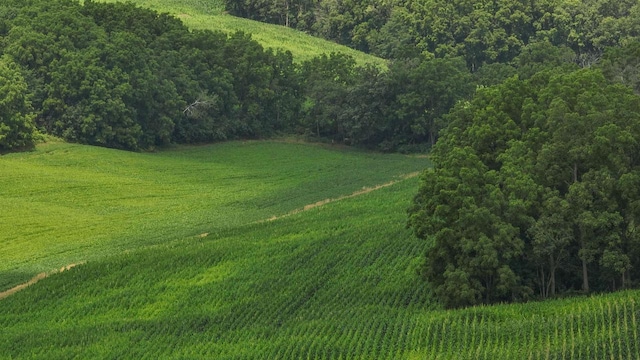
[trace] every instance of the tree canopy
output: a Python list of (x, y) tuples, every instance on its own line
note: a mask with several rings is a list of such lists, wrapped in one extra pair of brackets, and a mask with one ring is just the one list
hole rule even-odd
[(129, 4), (86, 1), (81, 5), (71, 0), (35, 0), (28, 2), (9, 0), (0, 5), (1, 33), (0, 50), (9, 69), (21, 80), (12, 82), (24, 96), (24, 106), (6, 111), (20, 112), (22, 117), (4, 121), (3, 131), (15, 139), (3, 145), (6, 150), (31, 146), (36, 131), (61, 137), (68, 141), (129, 150), (151, 149), (173, 143), (197, 143), (239, 138), (262, 138), (281, 133), (291, 133), (385, 151), (407, 151), (424, 150), (434, 143), (442, 124), (442, 116), (459, 100), (471, 95), (474, 85), (462, 58), (437, 59), (426, 57), (395, 61), (388, 69), (356, 65), (352, 58), (339, 54), (327, 54), (300, 64), (295, 63), (290, 53), (265, 49), (248, 35), (240, 32), (230, 35), (207, 31), (190, 31), (176, 18)]
[[(266, 50), (245, 34), (237, 33), (230, 36), (206, 31), (189, 31), (178, 19), (128, 4), (107, 4), (85, 1), (83, 6), (70, 0), (34, 1), (7, 1), (0, 5), (2, 39), (0, 49), (4, 55), (1, 75), (23, 80), (11, 82), (16, 92), (23, 93), (23, 105), (16, 103), (8, 110), (22, 116), (6, 117), (5, 126), (15, 127), (18, 122), (25, 126), (11, 130), (13, 134), (24, 133), (35, 124), (41, 131), (58, 136), (70, 141), (131, 150), (152, 148), (174, 142), (200, 142), (241, 137), (259, 137), (288, 128), (299, 106), (297, 94), (299, 85), (294, 75), (291, 55)], [(16, 147), (24, 145), (13, 140), (4, 147)], [(25, 110), (32, 105), (33, 112)]]
[(527, 80), (513, 76), (500, 85), (478, 90), (472, 101), (460, 103), (447, 115), (449, 123), (432, 153), (436, 169), (425, 172), (419, 192), (410, 211), (410, 224), (418, 236), (431, 240), (433, 245), (427, 256), (425, 275), (434, 284), (436, 294), (450, 307), (530, 298), (535, 293), (544, 298), (560, 291), (600, 291), (629, 286), (638, 275), (640, 254), (638, 245), (635, 190), (637, 174), (640, 170), (640, 99), (630, 88), (607, 81), (600, 69), (580, 69), (569, 72), (553, 70), (541, 71)]
[(548, 0), (519, 1), (513, 0), (484, 0), (480, 1), (460, 0), (418, 0), (384, 1), (359, 0), (345, 1), (321, 0), (316, 2), (294, 1), (271, 1), (226, 0), (227, 11), (235, 15), (296, 28), (388, 59), (413, 58), (420, 54), (431, 54), (438, 57), (462, 56), (473, 71), (486, 64), (508, 62), (517, 56), (524, 47), (533, 42), (548, 41), (554, 45), (569, 47), (578, 54), (583, 62), (588, 63), (598, 58), (606, 47), (622, 45), (638, 39), (640, 32), (637, 21), (640, 17), (640, 4), (634, 0), (621, 1), (603, 0), (586, 1)]
[(16, 148), (27, 148), (32, 147), (36, 136), (36, 132), (33, 120), (34, 116), (25, 79), (21, 74), (16, 64), (7, 55), (0, 57), (0, 152), (10, 150)]

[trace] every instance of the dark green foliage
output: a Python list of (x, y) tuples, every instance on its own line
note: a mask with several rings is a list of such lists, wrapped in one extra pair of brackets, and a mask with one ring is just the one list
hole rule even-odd
[(640, 62), (637, 60), (640, 59), (640, 42), (631, 42), (622, 46), (608, 48), (603, 57), (602, 61), (598, 65), (602, 70), (606, 77), (610, 80), (624, 84), (632, 88), (636, 94), (640, 94)]
[(0, 58), (0, 152), (17, 149), (24, 149), (33, 147), (36, 135), (36, 130), (33, 121), (33, 115), (27, 85), (16, 64), (7, 55)]
[(632, 286), (629, 280), (637, 278), (637, 260), (640, 256), (635, 235), (637, 224), (635, 205), (638, 200), (637, 192), (628, 192), (640, 165), (637, 155), (640, 141), (640, 99), (629, 88), (608, 83), (600, 71), (587, 69), (566, 72), (562, 67), (539, 72), (527, 80), (511, 78), (500, 85), (479, 90), (471, 102), (458, 104), (447, 117), (449, 124), (433, 152), (435, 171), (425, 173), (422, 185), (411, 210), (409, 223), (420, 237), (432, 239), (434, 245), (427, 255), (426, 275), (436, 286), (436, 293), (449, 307), (524, 298), (537, 291), (542, 298), (567, 290), (597, 291)]
[(105, 4), (88, 0), (83, 6), (69, 0), (58, 0), (54, 3), (35, 0), (29, 3), (9, 3), (3, 7), (3, 50), (20, 68), (28, 85), (27, 94), (33, 105), (36, 125), (44, 132), (76, 142), (129, 150), (150, 149), (172, 143), (198, 143), (240, 138), (263, 138), (282, 133), (296, 133), (330, 141), (386, 151), (424, 151), (435, 142), (439, 129), (444, 125), (442, 117), (458, 100), (469, 97), (474, 84), (462, 58), (436, 59), (425, 57), (397, 61), (386, 71), (370, 66), (358, 67), (352, 57), (338, 54), (324, 55), (299, 65), (295, 64), (290, 53), (265, 49), (247, 34), (240, 32), (229, 35), (207, 31), (190, 31), (176, 18), (126, 4)]
[(331, 137), (333, 141), (345, 141), (347, 134), (344, 124), (344, 117), (340, 115), (344, 113), (345, 108), (349, 106), (347, 96), (350, 89), (356, 83), (356, 67), (355, 62), (352, 58), (339, 54), (332, 54), (328, 56), (322, 56), (306, 62), (302, 66), (302, 70), (306, 100), (303, 108), (305, 113), (305, 126), (308, 131), (317, 137)]
[(422, 150), (434, 144), (440, 128), (444, 126), (443, 117), (456, 102), (469, 96), (474, 88), (471, 74), (467, 71), (462, 58), (444, 59), (419, 58), (394, 61), (385, 73), (374, 67), (356, 67), (354, 60), (338, 54), (332, 54), (303, 63), (302, 71), (306, 100), (303, 106), (306, 132), (319, 137), (329, 137), (334, 141), (363, 146), (384, 151), (411, 151)]
[(621, 1), (599, 0), (586, 2), (537, 0), (532, 1), (492, 0), (473, 1), (467, 0), (405, 0), (397, 2), (377, 2), (369, 0), (351, 1), (322, 0), (312, 3), (286, 1), (266, 2), (228, 0), (225, 5), (231, 14), (256, 20), (288, 26), (389, 59), (401, 59), (412, 58), (429, 53), (437, 57), (462, 56), (471, 70), (475, 71), (486, 64), (508, 62), (518, 55), (524, 47), (533, 42), (547, 41), (554, 45), (568, 47), (578, 54), (576, 60), (583, 65), (593, 65), (605, 48), (625, 44), (638, 39), (640, 31), (637, 20), (640, 16), (640, 6), (636, 0)]
[(5, 54), (23, 68), (36, 115), (36, 123), (42, 130), (71, 141), (125, 149), (146, 149), (174, 142), (200, 142), (242, 137), (264, 137), (289, 128), (298, 120), (300, 84), (291, 55), (266, 51), (246, 34), (238, 33), (230, 36), (209, 32), (190, 32), (178, 19), (128, 4), (103, 4), (87, 0), (83, 6), (71, 1), (58, 0), (54, 2), (11, 3), (0, 6), (4, 14), (2, 31), (6, 36), (2, 45)]
[[(517, 45), (518, 50), (476, 50), (484, 53), (473, 58), (445, 36), (434, 36), (432, 44), (416, 45), (407, 39), (416, 34), (409, 27), (387, 35), (383, 29), (369, 36), (368, 31), (379, 25), (378, 15), (391, 11), (371, 5), (365, 17), (356, 9), (345, 15), (360, 19), (372, 16), (371, 21), (359, 28), (363, 39), (392, 37), (399, 47), (386, 49), (396, 58), (385, 71), (374, 67), (358, 67), (352, 58), (337, 54), (325, 55), (298, 65), (294, 64), (291, 54), (264, 49), (243, 32), (228, 35), (206, 31), (188, 31), (177, 18), (125, 4), (106, 4), (88, 1), (82, 6), (69, 0), (46, 2), (34, 0), (28, 3), (8, 3), (3, 6), (3, 51), (19, 65), (28, 85), (28, 94), (36, 114), (35, 123), (43, 131), (77, 142), (126, 149), (150, 149), (172, 143), (197, 143), (239, 138), (262, 138), (281, 133), (296, 133), (330, 141), (386, 151), (424, 151), (433, 145), (448, 121), (444, 115), (459, 101), (470, 98), (476, 84), (485, 85), (497, 84), (515, 73), (526, 79), (543, 70), (561, 66), (572, 69), (576, 54), (567, 47), (559, 47), (548, 41)], [(468, 13), (498, 11), (486, 3), (482, 11), (462, 2), (450, 10), (446, 3), (436, 6), (434, 21), (452, 9)], [(404, 20), (422, 13), (417, 8), (410, 11), (393, 10)], [(458, 34), (455, 24), (441, 24), (444, 32)], [(478, 33), (473, 46), (484, 46), (486, 39)], [(345, 28), (327, 24), (324, 30), (342, 32)], [(339, 3), (328, 8), (357, 7), (356, 4)], [(475, 69), (487, 62), (491, 63), (471, 76), (468, 69)], [(502, 63), (515, 57), (511, 65)]]
[(242, 33), (236, 33), (230, 37), (228, 42), (223, 51), (224, 60), (231, 73), (237, 102), (234, 116), (240, 130), (245, 136), (258, 137), (270, 136), (273, 131), (283, 130), (285, 124), (291, 123), (297, 114), (298, 100), (297, 96), (299, 83), (296, 79), (291, 54), (280, 53), (275, 54), (270, 50), (266, 51), (257, 43), (250, 40), (250, 35)]
[(471, 95), (474, 89), (473, 79), (466, 69), (463, 58), (430, 59), (416, 58), (417, 59), (394, 62), (390, 67), (389, 80), (390, 95), (394, 97), (391, 102), (391, 115), (395, 127), (397, 128), (394, 140), (399, 143), (405, 142), (409, 144), (413, 144), (427, 141), (430, 146), (434, 145), (440, 129), (444, 126), (442, 117), (461, 99), (465, 99)]

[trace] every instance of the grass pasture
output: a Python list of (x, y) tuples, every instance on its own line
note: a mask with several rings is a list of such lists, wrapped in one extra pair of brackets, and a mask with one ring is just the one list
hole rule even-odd
[(397, 155), (384, 155), (352, 150), (340, 150), (322, 146), (279, 142), (230, 142), (215, 145), (179, 148), (155, 153), (136, 153), (64, 143), (50, 143), (41, 145), (33, 152), (11, 154), (0, 157), (0, 235), (0, 291), (27, 280), (38, 273), (51, 271), (69, 264), (99, 259), (143, 246), (158, 244), (208, 233), (212, 236), (228, 229), (284, 214), (322, 200), (350, 194), (367, 186), (373, 186), (397, 179), (400, 175), (417, 171), (427, 166), (427, 160)]
[[(311, 59), (323, 54), (329, 54), (333, 52), (342, 53), (352, 56), (359, 65), (374, 64), (381, 67), (386, 67), (386, 60), (319, 38), (301, 32), (290, 28), (236, 17), (226, 14), (224, 10), (224, 1), (218, 0), (129, 0), (134, 4), (160, 12), (171, 14), (181, 19), (185, 25), (192, 29), (219, 31), (229, 33), (240, 31), (251, 34), (253, 39), (259, 42), (265, 48), (281, 49), (293, 53), (294, 61), (299, 62)], [(98, 0), (105, 2), (120, 2), (120, 0)]]
[[(416, 273), (427, 245), (414, 237), (404, 226), (406, 208), (418, 182), (414, 177), (379, 190), (267, 222), (248, 222), (227, 228), (203, 238), (190, 237), (92, 261), (46, 279), (0, 302), (0, 358), (64, 359), (69, 358), (300, 359), (640, 359), (638, 339), (640, 308), (638, 291), (537, 303), (472, 308), (455, 311), (442, 311), (431, 301), (429, 289)], [(241, 152), (238, 143), (230, 146)]]

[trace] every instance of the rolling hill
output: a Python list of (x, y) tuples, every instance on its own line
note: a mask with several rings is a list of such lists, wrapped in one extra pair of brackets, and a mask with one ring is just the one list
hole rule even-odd
[(420, 170), (426, 166), (427, 160), (397, 155), (384, 155), (345, 149), (340, 151), (319, 146), (279, 142), (234, 142), (198, 147), (179, 147), (173, 150), (154, 153), (134, 153), (95, 147), (55, 142), (41, 145), (33, 152), (4, 155), (0, 164), (0, 197), (4, 214), (0, 220), (0, 233), (4, 234), (0, 247), (3, 260), (0, 264), (0, 291), (38, 274), (70, 264), (98, 258), (143, 246), (218, 231), (284, 214), (322, 200), (350, 194), (367, 186), (373, 186), (388, 182), (402, 175)]
[[(406, 224), (406, 211), (418, 187), (418, 173), (431, 165), (427, 158), (367, 152), (344, 147), (303, 143), (286, 139), (275, 141), (239, 141), (197, 146), (177, 146), (156, 152), (134, 153), (51, 140), (32, 151), (0, 156), (0, 359), (139, 358), (232, 359), (640, 359), (638, 290), (519, 304), (474, 307), (444, 311), (420, 272), (431, 243), (416, 238)], [(219, 3), (200, 0), (137, 0), (137, 4), (176, 15), (193, 29), (251, 32), (264, 46), (289, 49), (299, 62), (324, 52), (350, 51), (359, 62), (383, 65), (383, 61), (283, 28), (227, 16)]]
[[(386, 60), (322, 39), (289, 28), (236, 17), (224, 13), (224, 5), (221, 1), (191, 0), (186, 1), (176, 0), (133, 0), (132, 3), (161, 12), (169, 13), (181, 19), (190, 29), (221, 31), (228, 33), (239, 31), (251, 34), (253, 38), (267, 48), (281, 49), (290, 51), (293, 55), (295, 61), (299, 62), (313, 58), (323, 54), (329, 54), (334, 52), (346, 54), (354, 58), (359, 65), (372, 64), (382, 67), (386, 67)], [(99, 0), (105, 2), (117, 2), (117, 0)]]
[[(1, 188), (22, 192), (20, 197), (7, 198), (6, 189), (1, 202), (24, 201), (11, 212), (29, 204), (34, 206), (10, 219), (14, 223), (40, 208), (40, 231), (49, 226), (48, 235), (37, 241), (45, 249), (68, 243), (67, 251), (32, 253), (27, 219), (19, 227), (3, 225), (3, 233), (9, 228), (24, 232), (6, 243), (23, 242), (11, 250), (23, 259), (10, 258), (15, 266), (34, 269), (39, 262), (89, 261), (50, 277), (0, 301), (0, 358), (132, 358), (397, 359), (401, 358), (494, 359), (528, 358), (532, 359), (637, 358), (640, 353), (638, 339), (638, 291), (534, 303), (444, 311), (432, 300), (430, 290), (417, 271), (430, 244), (415, 238), (405, 226), (405, 213), (418, 181), (405, 175), (429, 165), (426, 159), (278, 142), (236, 142), (208, 146), (179, 148), (152, 154), (138, 154), (62, 143), (40, 146), (36, 152), (2, 157), (4, 183)], [(66, 234), (65, 224), (83, 224), (78, 231), (103, 229), (106, 236), (96, 243), (78, 243), (79, 234)], [(48, 191), (36, 193), (37, 184), (44, 187)], [(377, 184), (387, 185), (366, 192)]]

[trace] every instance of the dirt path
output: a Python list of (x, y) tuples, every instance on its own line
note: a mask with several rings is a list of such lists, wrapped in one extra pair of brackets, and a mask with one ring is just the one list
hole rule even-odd
[(348, 195), (341, 196), (337, 198), (331, 198), (322, 200), (312, 204), (306, 205), (302, 208), (297, 209), (283, 215), (278, 216), (274, 216), (268, 219), (259, 222), (265, 222), (272, 221), (289, 216), (318, 207), (325, 205), (329, 203), (358, 196), (369, 193), (376, 190), (391, 186), (401, 181), (412, 178), (417, 176), (422, 172), (418, 171), (400, 176), (399, 179), (390, 181), (386, 183), (372, 187), (363, 187), (363, 189)]
[(48, 273), (44, 272), (40, 273), (25, 283), (16, 286), (12, 288), (2, 292), (0, 292), (0, 300), (12, 295), (19, 291), (24, 289), (51, 275), (62, 272), (66, 271), (74, 267), (86, 263), (81, 261), (80, 263), (76, 263), (67, 265), (61, 268), (54, 271)]
[[(259, 221), (260, 222), (267, 222), (272, 221), (299, 213), (337, 201), (354, 197), (369, 193), (376, 190), (391, 186), (401, 181), (418, 176), (421, 172), (414, 172), (408, 174), (402, 175), (399, 179), (390, 181), (386, 183), (372, 187), (363, 187), (363, 189), (353, 192), (352, 194), (341, 196), (337, 198), (331, 198), (322, 200), (315, 203), (306, 205), (302, 208), (297, 209), (283, 215), (278, 216), (274, 216), (268, 219)], [(48, 273), (44, 272), (35, 276), (30, 280), (0, 293), (0, 300), (12, 295), (26, 288), (51, 275), (69, 270), (74, 267), (85, 263), (84, 261), (79, 263), (70, 264), (59, 269)], [(207, 237), (210, 233), (203, 233), (201, 234), (195, 236), (201, 238)]]

